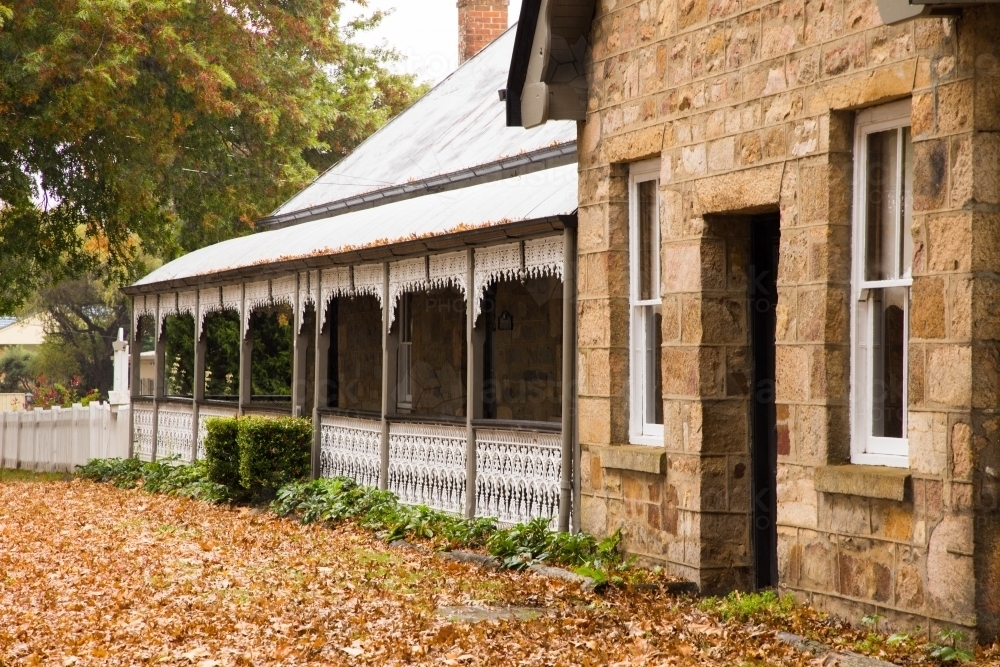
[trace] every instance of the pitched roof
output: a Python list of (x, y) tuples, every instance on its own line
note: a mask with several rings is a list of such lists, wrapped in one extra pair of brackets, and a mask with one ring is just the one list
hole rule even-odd
[(516, 30), (512, 27), (436, 86), (413, 105), (369, 138), (353, 152), (280, 207), (274, 213), (283, 214), (385, 188), (450, 173), (576, 140), (576, 125), (572, 122), (557, 123), (527, 131), (522, 128), (507, 128), (505, 120), (506, 106), (497, 93), (506, 86)]
[(496, 92), (505, 84), (515, 31), (508, 31), (366, 141), (350, 155), (265, 219), (289, 224), (206, 247), (168, 263), (136, 282), (131, 292), (204, 284), (217, 273), (220, 280), (247, 269), (381, 248), (470, 231), (537, 220), (555, 220), (575, 213), (577, 207), (576, 126), (573, 122), (550, 123), (534, 130), (506, 127), (504, 103)]

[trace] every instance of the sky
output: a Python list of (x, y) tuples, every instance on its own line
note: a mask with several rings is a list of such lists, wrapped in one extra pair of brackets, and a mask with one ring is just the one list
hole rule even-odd
[[(457, 67), (458, 33), (456, 0), (368, 0), (368, 8), (362, 8), (353, 2), (344, 6), (345, 19), (376, 10), (394, 10), (377, 29), (363, 35), (359, 41), (369, 46), (387, 43), (405, 57), (398, 69), (417, 74), (419, 79), (431, 83), (437, 83)], [(521, 0), (510, 0), (509, 13), (509, 23), (515, 23), (520, 10)]]

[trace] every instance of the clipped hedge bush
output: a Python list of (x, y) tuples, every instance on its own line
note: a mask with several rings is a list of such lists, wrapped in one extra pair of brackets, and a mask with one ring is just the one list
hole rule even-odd
[(235, 498), (245, 491), (241, 483), (240, 474), (240, 453), (237, 437), (240, 420), (235, 417), (231, 418), (216, 418), (208, 419), (206, 423), (207, 434), (204, 442), (205, 454), (205, 464), (209, 481), (227, 487)]
[(301, 418), (287, 417), (275, 419), (251, 416), (238, 419), (237, 440), (239, 451), (239, 475), (241, 484), (252, 498), (272, 496), (277, 489), (289, 483), (306, 478), (309, 474), (313, 433), (311, 420)]

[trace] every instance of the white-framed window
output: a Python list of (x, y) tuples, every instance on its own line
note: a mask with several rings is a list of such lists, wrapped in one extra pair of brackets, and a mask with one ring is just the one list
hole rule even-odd
[(852, 463), (908, 467), (907, 414), (908, 348), (912, 253), (912, 214), (913, 150), (910, 131), (910, 100), (861, 111), (857, 116), (855, 144), (854, 254), (852, 288), (853, 313), (852, 370)]
[(660, 445), (663, 441), (663, 404), (661, 352), (662, 342), (662, 324), (660, 278), (659, 160), (652, 160), (631, 165), (629, 172), (630, 316), (630, 443)]

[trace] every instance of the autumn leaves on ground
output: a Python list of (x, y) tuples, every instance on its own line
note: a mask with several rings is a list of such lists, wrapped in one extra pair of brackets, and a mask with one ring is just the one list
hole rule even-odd
[[(348, 523), (334, 528), (302, 525), (264, 511), (225, 507), (76, 480), (72, 481), (0, 483), (0, 665), (179, 665), (430, 664), (474, 665), (805, 664), (810, 660), (777, 642), (772, 629), (747, 623), (725, 623), (700, 610), (698, 601), (646, 591), (611, 591), (598, 595), (581, 592), (577, 584), (556, 583), (530, 573), (492, 572), (407, 549), (393, 548)], [(519, 607), (517, 617), (468, 622), (445, 608), (474, 607), (488, 609)]]

